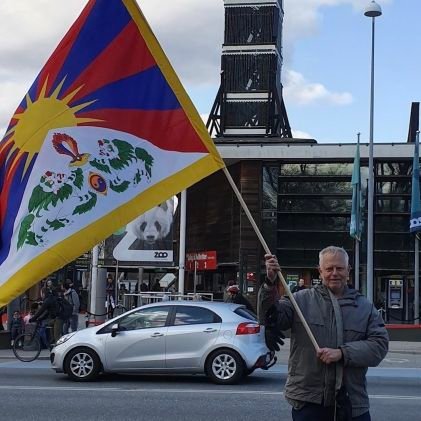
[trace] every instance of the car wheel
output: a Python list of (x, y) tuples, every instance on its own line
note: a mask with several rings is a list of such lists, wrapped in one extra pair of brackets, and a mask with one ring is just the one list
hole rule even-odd
[(226, 349), (222, 349), (214, 352), (208, 357), (206, 364), (206, 372), (208, 376), (214, 383), (221, 384), (235, 384), (242, 378), (244, 371), (244, 364), (242, 358), (234, 351)]
[(92, 350), (88, 348), (77, 348), (69, 352), (65, 360), (64, 367), (65, 371), (72, 380), (81, 382), (90, 381), (94, 380), (98, 375), (100, 371), (101, 367), (100, 359), (96, 353)]

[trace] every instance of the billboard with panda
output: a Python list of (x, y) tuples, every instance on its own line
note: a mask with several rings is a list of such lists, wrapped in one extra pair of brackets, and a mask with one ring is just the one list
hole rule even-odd
[(118, 262), (122, 265), (145, 266), (166, 266), (174, 264), (173, 245), (173, 226), (174, 216), (178, 202), (176, 195), (173, 198), (169, 199), (139, 216), (110, 237), (105, 241), (104, 256), (104, 265), (114, 265)]

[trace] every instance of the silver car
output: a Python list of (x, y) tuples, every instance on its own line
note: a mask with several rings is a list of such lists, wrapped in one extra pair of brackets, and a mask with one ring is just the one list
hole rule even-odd
[(204, 373), (214, 382), (220, 384), (234, 384), (257, 368), (265, 369), (274, 364), (274, 355), (265, 345), (263, 326), (259, 325), (254, 314), (241, 305), (216, 302), (173, 301), (149, 304), (127, 312), (101, 325), (71, 333), (62, 337), (51, 351), (50, 358), (53, 369), (59, 373), (65, 373), (74, 381), (89, 381), (95, 379), (100, 372), (109, 373)]

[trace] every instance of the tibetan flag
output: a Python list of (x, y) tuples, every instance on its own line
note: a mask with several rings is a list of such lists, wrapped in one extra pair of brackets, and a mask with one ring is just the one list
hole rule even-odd
[(360, 156), (359, 144), (359, 140), (358, 140), (355, 154), (353, 167), (352, 178), (351, 182), (353, 191), (352, 198), (351, 223), (350, 221), (350, 236), (358, 240), (361, 240), (362, 224), (362, 208), (361, 185)]
[(417, 132), (416, 137), (414, 153), (413, 162), (412, 185), (411, 205), (410, 226), (410, 232), (416, 232), (421, 231), (421, 211), (420, 194), (419, 179), (420, 175), (419, 162), (419, 132)]
[(6, 304), (46, 276), (70, 262), (136, 217), (224, 166), (223, 162), (196, 111), (137, 5), (136, 0), (90, 0), (43, 68), (17, 109), (0, 144), (0, 306)]

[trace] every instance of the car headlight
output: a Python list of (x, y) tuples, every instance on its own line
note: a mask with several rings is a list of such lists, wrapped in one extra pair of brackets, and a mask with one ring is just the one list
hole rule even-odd
[(70, 339), (70, 338), (76, 334), (76, 332), (72, 332), (72, 333), (67, 334), (63, 336), (56, 342), (56, 346), (60, 345), (64, 343)]

